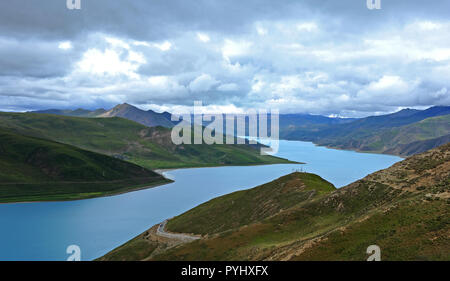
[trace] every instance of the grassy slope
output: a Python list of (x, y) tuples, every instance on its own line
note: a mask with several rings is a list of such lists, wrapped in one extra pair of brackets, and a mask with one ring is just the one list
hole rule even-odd
[[(236, 195), (227, 195), (200, 206), (178, 217), (182, 222), (174, 221), (170, 229), (184, 232), (193, 231), (210, 234), (205, 238), (167, 250), (151, 257), (156, 260), (336, 260), (364, 260), (368, 257), (365, 252), (369, 245), (375, 244), (381, 246), (382, 260), (450, 260), (450, 254), (450, 157), (450, 143), (397, 163), (387, 169), (379, 171), (336, 191), (299, 202), (270, 216), (263, 216), (253, 223), (247, 219), (238, 224), (223, 217), (236, 216), (248, 217), (254, 207), (251, 203), (248, 210), (234, 211), (227, 211), (225, 202)], [(123, 259), (127, 259), (132, 251), (123, 245), (117, 253)], [(200, 217), (205, 215), (215, 219), (208, 222), (216, 226), (204, 226), (204, 219)], [(132, 244), (142, 243), (138, 236)], [(264, 188), (260, 187), (253, 190), (263, 192)]]
[[(367, 136), (365, 136), (360, 140), (359, 149), (365, 151), (381, 152), (383, 153), (391, 151), (396, 151), (396, 148), (410, 144), (414, 142), (424, 142), (441, 137), (450, 133), (450, 115), (445, 115), (443, 116), (428, 118), (418, 122), (404, 126), (372, 132)], [(403, 154), (405, 156), (422, 152), (428, 149), (422, 150), (419, 145), (414, 151), (408, 151), (409, 154)]]
[[(216, 198), (198, 206), (185, 213), (170, 220), (166, 228), (171, 231), (179, 231), (207, 235), (212, 235), (223, 231), (227, 231), (257, 222), (277, 214), (281, 211), (315, 198), (319, 198), (336, 189), (333, 185), (316, 175), (305, 173), (293, 173), (263, 185), (250, 189), (236, 192)], [(143, 259), (147, 257), (159, 246), (157, 242), (148, 239), (147, 231), (107, 254), (100, 260), (130, 260)]]
[(386, 204), (362, 220), (350, 225), (342, 231), (335, 231), (309, 249), (293, 257), (296, 260), (331, 260), (335, 259), (358, 260), (365, 251), (368, 244), (376, 244), (380, 246), (383, 260), (450, 260), (450, 219), (448, 215), (450, 211), (450, 143), (437, 148), (415, 156), (396, 164), (392, 168), (378, 172), (368, 177), (366, 185), (375, 182), (388, 186), (393, 190), (403, 192), (392, 203)]
[(72, 146), (38, 138), (23, 136), (0, 129), (0, 202), (81, 199), (118, 193), (146, 186), (150, 186), (170, 182), (158, 174), (137, 165), (104, 155), (80, 149)]
[(173, 145), (170, 136), (170, 129), (159, 127), (149, 128), (135, 122), (120, 118), (82, 118), (43, 114), (23, 113), (0, 113), (0, 128), (8, 128), (18, 133), (50, 139), (60, 142), (70, 144), (88, 150), (120, 158), (151, 169), (162, 168), (203, 167), (225, 165), (247, 165), (285, 163), (291, 162), (280, 158), (260, 155), (258, 147), (245, 145)]
[(366, 220), (351, 225), (343, 231), (336, 231), (327, 236), (325, 240), (318, 242), (317, 244), (292, 258), (294, 260), (363, 260), (368, 245), (377, 244), (381, 249), (381, 260), (450, 260), (449, 224), (448, 217), (449, 208), (447, 203), (441, 200), (425, 202), (421, 198), (415, 200), (406, 200), (400, 203), (385, 213), (377, 212)]
[[(450, 115), (444, 115), (442, 116), (432, 117), (410, 124), (396, 126), (392, 126), (380, 127), (375, 126), (371, 127), (353, 125), (353, 123), (334, 126), (334, 125), (310, 127), (296, 129), (291, 132), (282, 132), (283, 136), (288, 139), (300, 139), (313, 141), (317, 144), (343, 149), (350, 149), (369, 152), (395, 154), (403, 156), (407, 156), (423, 152), (442, 143), (439, 139), (446, 135), (450, 134)], [(410, 144), (412, 149), (407, 149)], [(361, 122), (361, 120), (353, 122), (356, 123)]]
[(262, 220), (263, 219), (279, 212), (280, 210), (289, 208), (299, 203), (314, 197), (334, 190), (336, 188), (332, 184), (313, 174), (301, 173), (293, 173), (252, 189), (239, 191), (213, 199), (185, 213), (170, 220), (167, 225), (167, 230), (175, 232), (185, 232), (199, 234), (211, 234), (235, 228)]
[(159, 244), (158, 242), (147, 239), (146, 231), (145, 233), (141, 234), (119, 247), (113, 250), (101, 258), (97, 259), (99, 261), (138, 261), (143, 260), (150, 256), (158, 248)]
[(394, 154), (404, 156), (411, 155), (423, 152), (445, 144), (450, 142), (450, 133), (441, 137), (426, 140), (416, 141), (411, 142), (406, 144), (401, 144), (397, 145), (390, 149), (384, 151), (384, 153), (390, 154)]

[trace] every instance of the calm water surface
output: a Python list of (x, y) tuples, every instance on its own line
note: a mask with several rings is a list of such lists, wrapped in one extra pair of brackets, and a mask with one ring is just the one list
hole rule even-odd
[(402, 159), (394, 156), (360, 153), (318, 147), (310, 143), (295, 141), (280, 141), (278, 156), (307, 163), (306, 165), (289, 164), (261, 166), (204, 168), (184, 169), (165, 172), (166, 176), (176, 181), (171, 184), (110, 197), (67, 202), (57, 202), (0, 204), (0, 260), (67, 260), (66, 248), (73, 244), (80, 246), (82, 260), (92, 260), (104, 254), (165, 219), (172, 217), (215, 197), (235, 191), (250, 188), (277, 178), (298, 169), (302, 169), (308, 172), (317, 173), (337, 187), (341, 187), (373, 172), (387, 167)]

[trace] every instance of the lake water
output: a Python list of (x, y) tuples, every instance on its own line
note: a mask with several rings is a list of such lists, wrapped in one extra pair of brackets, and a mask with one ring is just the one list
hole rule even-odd
[(278, 156), (307, 163), (306, 165), (290, 164), (259, 166), (204, 168), (184, 169), (165, 172), (166, 176), (176, 181), (170, 184), (115, 196), (68, 202), (57, 202), (0, 204), (0, 260), (67, 260), (66, 248), (70, 245), (78, 245), (81, 249), (81, 260), (91, 260), (99, 257), (165, 219), (172, 217), (215, 197), (235, 191), (250, 188), (272, 180), (298, 169), (318, 174), (339, 188), (376, 171), (387, 167), (402, 159), (394, 156), (360, 153), (318, 147), (310, 143), (295, 141), (280, 141)]

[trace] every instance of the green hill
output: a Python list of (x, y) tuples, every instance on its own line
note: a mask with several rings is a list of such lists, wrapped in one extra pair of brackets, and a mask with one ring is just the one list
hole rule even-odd
[(394, 154), (404, 156), (410, 156), (444, 144), (450, 133), (450, 107), (433, 107), (426, 110), (403, 110), (393, 114), (369, 117), (342, 124), (313, 124), (300, 126), (295, 124), (287, 128), (281, 129), (280, 136), (285, 139), (311, 141), (319, 145), (342, 149), (347, 149), (368, 152)]
[[(450, 254), (450, 144), (446, 145), (411, 157), (395, 164), (389, 168), (372, 174), (347, 186), (334, 191), (331, 186), (318, 179), (307, 184), (303, 174), (292, 174), (248, 191), (222, 196), (195, 208), (169, 221), (168, 230), (184, 233), (203, 233), (202, 239), (191, 242), (172, 245), (167, 241), (156, 240), (153, 228), (101, 258), (105, 260), (149, 259), (156, 260), (365, 260), (367, 247), (374, 244), (380, 246), (382, 260), (450, 260)], [(285, 201), (282, 190), (296, 178), (310, 188), (318, 191), (316, 195), (306, 199), (296, 192), (287, 196), (294, 199)], [(266, 215), (259, 204), (274, 205)], [(272, 192), (267, 192), (269, 185), (273, 187)], [(313, 177), (307, 173), (306, 177)], [(237, 204), (237, 209), (232, 207)]]
[(409, 143), (403, 144), (399, 144), (391, 148), (384, 151), (384, 153), (390, 154), (394, 154), (403, 156), (412, 155), (423, 152), (428, 150), (445, 144), (450, 142), (450, 133), (441, 137), (434, 138), (430, 139), (415, 141)]
[[(315, 198), (319, 198), (324, 195), (335, 190), (335, 186), (316, 175), (305, 173), (293, 173), (273, 181), (251, 189), (236, 192), (213, 199), (190, 210), (170, 220), (166, 227), (168, 231), (200, 234), (208, 236), (223, 232), (228, 232), (234, 229), (255, 223), (277, 214), (282, 211), (303, 203)], [(170, 241), (165, 241), (154, 235), (149, 236), (149, 233), (154, 232), (154, 227), (104, 256), (99, 260), (140, 260), (150, 257), (162, 249), (172, 246)]]
[(63, 200), (87, 198), (115, 194), (139, 188), (162, 184), (171, 182), (160, 175), (137, 165), (104, 155), (80, 149), (72, 146), (38, 138), (23, 136), (0, 129), (0, 202), (34, 201), (49, 200)]
[[(435, 147), (444, 143), (435, 140), (442, 138), (450, 133), (450, 115), (441, 116), (428, 118), (421, 121), (403, 126), (380, 130), (367, 131), (364, 135), (360, 132), (352, 133), (344, 137), (331, 140), (320, 140), (319, 143), (343, 149), (355, 148), (360, 151), (384, 153), (396, 153), (403, 156), (407, 156), (423, 152), (427, 150)], [(419, 143), (424, 144), (428, 143), (430, 145), (420, 145)], [(429, 147), (436, 142), (437, 145)]]
[(283, 209), (287, 209), (299, 203), (335, 190), (333, 185), (316, 175), (305, 173), (295, 173), (280, 178), (271, 182), (249, 190), (239, 191), (213, 199), (185, 213), (170, 220), (167, 225), (167, 230), (175, 232), (185, 232), (205, 235), (217, 233), (259, 221), (277, 213)]
[(45, 114), (25, 113), (0, 113), (0, 128), (9, 129), (19, 134), (48, 139), (68, 144), (84, 149), (116, 157), (150, 169), (165, 168), (200, 167), (227, 165), (249, 165), (283, 163), (291, 163), (290, 161), (276, 157), (260, 155), (259, 145), (184, 145), (174, 145), (171, 140), (171, 129), (161, 127), (148, 127), (132, 121), (118, 117), (104, 118), (84, 118)]

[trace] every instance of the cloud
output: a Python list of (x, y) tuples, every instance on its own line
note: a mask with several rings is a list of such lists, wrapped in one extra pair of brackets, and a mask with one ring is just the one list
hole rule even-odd
[(63, 48), (68, 47), (67, 42), (63, 43), (55, 41), (47, 41), (31, 39), (25, 40), (19, 40), (14, 38), (4, 37), (0, 37), (0, 75), (5, 76), (24, 76), (39, 77), (43, 78), (55, 76), (62, 76), (70, 72), (72, 65), (79, 57), (80, 53), (70, 48)]
[(195, 5), (184, 0), (162, 1), (84, 1), (80, 11), (67, 11), (65, 1), (55, 0), (41, 1), (31, 8), (26, 0), (0, 2), (0, 108), (16, 110), (37, 109), (52, 107), (108, 107), (121, 102), (128, 102), (150, 108), (174, 108), (191, 106), (194, 100), (201, 100), (211, 108), (244, 111), (250, 108), (278, 107), (282, 112), (305, 112), (319, 114), (347, 116), (362, 116), (383, 112), (389, 112), (405, 107), (421, 107), (450, 104), (450, 22), (449, 18), (450, 1), (437, 1), (432, 5), (426, 5), (421, 1), (384, 1), (381, 10), (367, 10), (364, 1), (324, 1), (319, 6), (315, 0), (293, 1), (250, 0), (246, 1), (199, 0)]
[(77, 67), (79, 71), (84, 72), (91, 74), (98, 75), (114, 75), (123, 74), (132, 77), (136, 75), (135, 72), (140, 64), (136, 63), (136, 58), (130, 57), (128, 59), (122, 60), (119, 53), (113, 50), (109, 49), (102, 51), (95, 49), (91, 49), (85, 52), (81, 60), (77, 63)]
[(397, 76), (393, 76), (384, 75), (380, 79), (371, 82), (367, 85), (359, 90), (357, 94), (356, 99), (358, 102), (368, 104), (373, 103), (389, 105), (395, 106), (399, 104), (407, 104), (409, 101), (418, 102), (414, 100), (414, 98), (420, 84), (420, 81), (404, 81), (401, 77)]
[(65, 50), (68, 50), (73, 48), (72, 43), (69, 41), (62, 41), (64, 42), (60, 42), (58, 46), (58, 48)]
[(223, 84), (218, 87), (217, 88), (218, 91), (227, 92), (233, 91), (237, 91), (239, 88), (239, 86), (237, 84), (233, 83), (226, 83), (228, 84)]
[(153, 46), (161, 50), (162, 51), (167, 51), (171, 49), (172, 48), (172, 44), (170, 43), (171, 42), (165, 41), (161, 43), (154, 43)]
[(318, 26), (313, 22), (306, 22), (308, 23), (303, 23), (297, 24), (296, 29), (302, 32), (311, 32), (316, 31), (318, 30)]
[(229, 39), (225, 39), (224, 44), (222, 48), (222, 53), (224, 58), (228, 60), (233, 57), (242, 56), (246, 55), (247, 54), (251, 51), (251, 48), (253, 43), (248, 41), (243, 40), (239, 41), (234, 41)]
[(189, 85), (190, 90), (196, 92), (203, 92), (208, 91), (213, 87), (220, 83), (219, 81), (218, 81), (210, 75), (208, 74), (201, 74), (201, 75), (194, 79)]
[(198, 40), (200, 40), (202, 42), (206, 43), (210, 41), (210, 37), (207, 34), (198, 32), (197, 35)]

